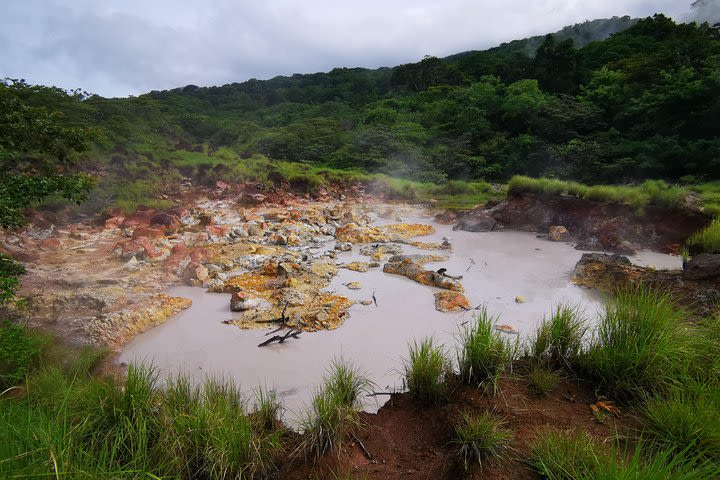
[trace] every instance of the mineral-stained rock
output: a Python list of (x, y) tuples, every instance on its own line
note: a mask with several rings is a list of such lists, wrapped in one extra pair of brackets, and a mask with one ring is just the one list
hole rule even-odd
[(462, 310), (470, 310), (470, 304), (467, 298), (462, 293), (451, 291), (442, 291), (434, 293), (436, 310), (443, 312), (452, 312)]
[(403, 262), (401, 261), (409, 260), (419, 265), (424, 265), (428, 263), (440, 262), (448, 260), (448, 257), (443, 255), (430, 255), (413, 254), (409, 255), (395, 255), (389, 258), (388, 261), (390, 263)]
[(362, 226), (354, 223), (350, 223), (336, 228), (336, 237), (338, 241), (354, 243), (377, 243), (390, 242), (399, 239), (405, 239), (417, 236), (428, 235), (434, 232), (434, 228), (430, 225), (418, 224), (392, 224), (379, 227)]
[(248, 225), (247, 231), (249, 236), (252, 237), (258, 237), (263, 235), (263, 231), (261, 227), (257, 224), (253, 224)]
[(526, 302), (526, 298), (524, 296), (520, 295), (519, 295), (515, 297), (515, 302), (518, 303), (524, 303)]
[(567, 241), (569, 238), (569, 232), (564, 226), (560, 225), (549, 226), (548, 233), (548, 239), (552, 241), (559, 242)]
[(425, 270), (418, 264), (409, 259), (405, 259), (399, 262), (389, 262), (384, 265), (383, 270), (386, 273), (401, 275), (422, 284), (460, 292), (464, 291), (463, 287), (458, 281), (439, 274), (437, 272)]
[(343, 252), (352, 250), (352, 244), (347, 242), (337, 242), (334, 248), (339, 251), (343, 251)]
[(202, 265), (196, 262), (190, 262), (185, 269), (182, 274), (182, 278), (192, 284), (202, 284), (208, 280), (208, 270)]
[(158, 226), (163, 228), (166, 232), (170, 232), (175, 231), (179, 228), (180, 224), (180, 219), (175, 215), (169, 213), (163, 212), (164, 213), (159, 213), (153, 216), (150, 221), (150, 226)]
[(245, 292), (234, 292), (231, 297), (230, 304), (231, 311), (261, 310), (263, 310), (272, 308), (272, 304), (266, 300), (258, 297), (253, 297), (249, 294)]
[(397, 255), (402, 253), (402, 247), (399, 245), (390, 243), (392, 244), (378, 244), (366, 245), (361, 247), (359, 251), (361, 255), (369, 256), (376, 260), (380, 260), (383, 256), (388, 255)]
[(351, 263), (343, 264), (339, 265), (339, 267), (359, 272), (367, 272), (370, 268), (374, 268), (379, 266), (379, 262), (349, 262)]
[(358, 290), (362, 288), (360, 282), (350, 282), (344, 285), (351, 290)]
[(684, 265), (684, 276), (689, 279), (708, 279), (720, 277), (720, 254), (715, 254), (702, 253), (695, 256)]
[(493, 230), (493, 229), (497, 223), (495, 219), (490, 215), (479, 210), (473, 210), (473, 211), (466, 213), (459, 218), (457, 225), (453, 228), (456, 230), (462, 230), (472, 232), (487, 232)]
[(508, 334), (514, 334), (516, 335), (520, 333), (514, 328), (510, 325), (496, 325), (495, 329), (500, 332)]

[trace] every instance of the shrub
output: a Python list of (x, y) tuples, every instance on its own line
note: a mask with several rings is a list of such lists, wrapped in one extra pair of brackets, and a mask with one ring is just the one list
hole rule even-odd
[(470, 464), (476, 462), (482, 467), (485, 462), (489, 463), (503, 456), (508, 450), (513, 437), (512, 431), (504, 427), (504, 421), (486, 412), (477, 415), (463, 413), (459, 421), (455, 426), (455, 436), (454, 443), (458, 446), (457, 453), (458, 457), (462, 459), (465, 469), (469, 468)]
[(448, 378), (450, 371), (450, 365), (443, 349), (434, 345), (432, 339), (425, 339), (419, 343), (413, 343), (409, 349), (409, 358), (404, 367), (406, 384), (411, 396), (427, 404), (437, 404), (447, 399), (448, 387)]
[(586, 321), (580, 311), (578, 306), (560, 305), (555, 307), (549, 319), (544, 318), (531, 342), (528, 354), (532, 360), (538, 364), (554, 368), (569, 368), (582, 349), (582, 338), (585, 332)]
[(22, 382), (33, 366), (37, 363), (44, 345), (48, 342), (47, 337), (29, 330), (24, 326), (5, 320), (0, 326), (0, 389), (5, 389)]
[(665, 391), (685, 378), (691, 353), (692, 339), (684, 323), (685, 314), (667, 293), (642, 287), (636, 287), (618, 292), (616, 298), (607, 304), (596, 334), (588, 350), (579, 360), (582, 369), (612, 395), (626, 399), (637, 399), (654, 392)]
[(348, 407), (355, 408), (360, 407), (360, 400), (361, 394), (365, 393), (370, 388), (371, 384), (358, 368), (349, 363), (342, 360), (336, 360), (331, 363), (329, 374), (325, 380), (326, 389), (339, 403)]
[(545, 395), (554, 389), (558, 380), (558, 376), (555, 371), (540, 367), (533, 367), (527, 375), (527, 379), (530, 387), (539, 395)]
[(462, 380), (468, 384), (484, 385), (488, 382), (495, 393), (500, 375), (507, 369), (511, 367), (516, 352), (516, 348), (504, 340), (495, 327), (496, 318), (489, 316), (484, 307), (476, 316), (474, 323), (462, 329), (460, 335), (460, 349), (458, 353), (458, 363)]

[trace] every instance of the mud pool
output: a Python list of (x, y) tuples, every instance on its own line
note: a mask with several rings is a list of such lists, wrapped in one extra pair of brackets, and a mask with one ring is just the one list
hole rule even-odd
[[(192, 299), (192, 306), (164, 323), (136, 337), (117, 358), (117, 362), (128, 363), (142, 361), (159, 367), (162, 377), (182, 372), (199, 381), (207, 375), (231, 377), (248, 392), (260, 384), (276, 391), (282, 399), (290, 421), (307, 405), (332, 360), (341, 357), (354, 363), (376, 384), (378, 391), (401, 390), (403, 386), (401, 371), (409, 342), (430, 336), (447, 345), (452, 345), (461, 324), (472, 319), (474, 312), (442, 313), (435, 310), (433, 293), (439, 289), (418, 284), (404, 277), (383, 273), (381, 266), (364, 273), (341, 269), (328, 288), (355, 300), (371, 300), (374, 293), (378, 305), (353, 304), (348, 320), (336, 330), (302, 333), (299, 339), (258, 349), (268, 330), (245, 330), (221, 323), (236, 316), (229, 308), (230, 294), (207, 293), (200, 287), (172, 287), (167, 294)], [(571, 272), (583, 253), (568, 243), (555, 243), (526, 232), (505, 231), (482, 233), (453, 231), (451, 226), (438, 224), (425, 217), (411, 218), (404, 221), (433, 224), (437, 232), (414, 240), (439, 243), (446, 236), (453, 245), (453, 252), (435, 252), (402, 245), (404, 254), (448, 254), (450, 260), (425, 265), (427, 269), (446, 268), (449, 275), (461, 275), (465, 293), (473, 306), (486, 305), (491, 315), (501, 315), (497, 323), (511, 326), (524, 339), (557, 302), (580, 304), (590, 318), (596, 316), (602, 300), (600, 293), (570, 284)], [(681, 260), (677, 257), (651, 252), (641, 252), (630, 260), (640, 265), (658, 268), (679, 268)], [(338, 252), (337, 263), (369, 259), (358, 254), (359, 246), (354, 244), (352, 252)], [(385, 401), (386, 396), (366, 399), (366, 409), (373, 412)], [(345, 283), (360, 282), (360, 290), (350, 290)], [(329, 241), (319, 252), (335, 247)], [(525, 303), (516, 303), (516, 296), (523, 296)], [(375, 218), (376, 225), (388, 222)]]

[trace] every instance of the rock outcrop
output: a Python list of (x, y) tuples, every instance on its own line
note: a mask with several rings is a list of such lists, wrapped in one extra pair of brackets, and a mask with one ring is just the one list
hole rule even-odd
[(691, 280), (710, 279), (714, 279), (720, 277), (720, 254), (713, 254), (703, 253), (698, 255), (697, 255), (685, 263), (683, 271), (686, 278)]
[(389, 262), (384, 265), (383, 270), (386, 273), (401, 275), (406, 277), (421, 284), (458, 292), (465, 291), (459, 281), (440, 274), (434, 271), (426, 270), (419, 264), (408, 257), (397, 262)]

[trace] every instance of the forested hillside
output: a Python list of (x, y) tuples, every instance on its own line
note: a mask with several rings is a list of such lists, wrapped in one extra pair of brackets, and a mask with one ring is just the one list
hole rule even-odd
[(136, 97), (115, 99), (17, 84), (9, 90), (30, 106), (45, 106), (65, 112), (65, 124), (96, 127), (100, 134), (95, 149), (86, 157), (86, 164), (121, 172), (138, 179), (172, 170), (187, 176), (208, 170), (239, 175), (248, 171), (247, 160), (262, 155), (273, 161), (301, 162), (324, 167), (349, 168), (441, 183), (449, 179), (503, 181), (515, 174), (552, 176), (592, 183), (632, 181), (647, 178), (682, 180), (720, 178), (720, 31), (717, 26), (675, 23), (663, 15), (643, 19), (603, 41), (591, 42), (579, 49), (567, 35), (545, 37), (533, 56), (529, 42), (444, 58), (428, 57), (417, 63), (379, 69), (337, 68), (327, 73), (304, 74), (204, 88), (191, 85), (168, 91), (155, 91)]

